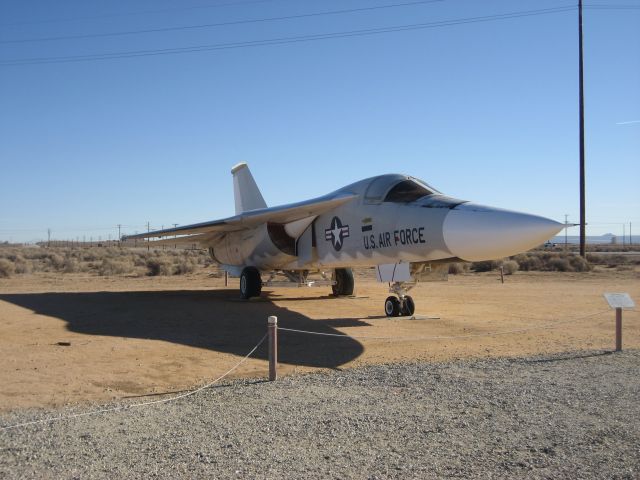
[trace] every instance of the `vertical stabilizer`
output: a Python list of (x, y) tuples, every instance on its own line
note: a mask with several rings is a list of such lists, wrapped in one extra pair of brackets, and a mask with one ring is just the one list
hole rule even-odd
[(235, 213), (239, 214), (243, 212), (267, 207), (266, 203), (260, 192), (247, 164), (245, 163), (240, 163), (233, 167), (231, 171), (233, 178), (235, 205)]

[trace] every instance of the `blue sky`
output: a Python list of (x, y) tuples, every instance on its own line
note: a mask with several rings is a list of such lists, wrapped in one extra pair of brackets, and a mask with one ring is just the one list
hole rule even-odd
[[(9, 66), (14, 60), (177, 48), (405, 25), (575, 5), (561, 0), (484, 1), (450, 0), (331, 15), (142, 34), (16, 43), (12, 41), (228, 22), (405, 3), (391, 0), (133, 1), (128, 2), (7, 0), (0, 4), (0, 169), (0, 240), (31, 241), (45, 238), (48, 226), (61, 239), (117, 236), (116, 224), (128, 225), (122, 233), (142, 231), (147, 220), (155, 228), (219, 218), (234, 214), (230, 167), (240, 161), (248, 162), (268, 204), (275, 205), (320, 195), (367, 176), (398, 171), (420, 177), (447, 194), (481, 203), (544, 215), (559, 220), (578, 221), (577, 10), (487, 22), (280, 45), (93, 61)], [(585, 9), (585, 77), (588, 234), (621, 233), (623, 222), (640, 223), (640, 9), (589, 9)], [(586, 5), (640, 5), (638, 1), (585, 0)]]

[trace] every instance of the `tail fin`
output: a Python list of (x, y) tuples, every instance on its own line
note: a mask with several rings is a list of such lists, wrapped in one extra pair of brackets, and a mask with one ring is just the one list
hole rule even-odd
[(253, 210), (267, 207), (266, 203), (259, 190), (247, 164), (245, 163), (240, 163), (232, 168), (231, 172), (233, 176), (235, 207), (236, 215), (246, 211)]

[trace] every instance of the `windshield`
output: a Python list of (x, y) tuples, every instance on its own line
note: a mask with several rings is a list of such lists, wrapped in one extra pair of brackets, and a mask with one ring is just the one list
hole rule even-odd
[(372, 180), (367, 189), (365, 195), (365, 203), (372, 203), (388, 202), (392, 203), (409, 203), (434, 193), (438, 194), (441, 193), (424, 182), (416, 178), (399, 175), (385, 175)]
[(417, 200), (421, 198), (434, 193), (433, 191), (418, 183), (411, 179), (400, 182), (395, 185), (387, 194), (383, 202), (402, 203), (409, 203)]

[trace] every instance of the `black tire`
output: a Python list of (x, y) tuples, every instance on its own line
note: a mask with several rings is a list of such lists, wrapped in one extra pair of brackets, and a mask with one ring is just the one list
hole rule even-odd
[(336, 284), (332, 286), (332, 291), (335, 296), (348, 296), (353, 295), (354, 291), (354, 279), (353, 275), (352, 270), (347, 268), (348, 269), (335, 269), (334, 277), (335, 277)]
[(240, 295), (242, 299), (248, 299), (252, 297), (259, 296), (261, 292), (262, 282), (259, 271), (254, 267), (245, 267), (241, 273), (240, 282)]
[(415, 303), (411, 296), (405, 296), (404, 298), (404, 302), (402, 303), (401, 312), (403, 316), (413, 316), (415, 312)]
[(385, 301), (385, 312), (386, 316), (391, 317), (395, 317), (399, 316), (400, 312), (400, 303), (397, 297), (393, 296), (389, 296)]

